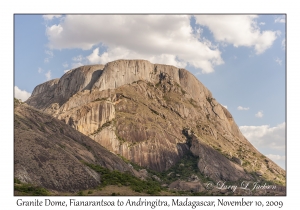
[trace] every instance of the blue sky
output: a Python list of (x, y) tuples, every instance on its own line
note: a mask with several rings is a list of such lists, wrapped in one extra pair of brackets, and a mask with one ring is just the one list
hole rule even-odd
[(205, 15), (176, 16), (172, 15), (164, 16), (115, 16), (111, 15), (89, 16), (70, 16), (15, 15), (14, 19), (15, 91), (15, 96), (24, 100), (29, 97), (35, 86), (48, 80), (61, 77), (67, 70), (86, 64), (104, 63), (118, 59), (145, 59), (155, 63), (163, 63), (185, 68), (194, 74), (212, 93), (214, 98), (231, 112), (236, 122), (247, 139), (263, 153), (285, 168), (285, 54), (286, 24), (284, 15), (245, 15), (225, 16)]

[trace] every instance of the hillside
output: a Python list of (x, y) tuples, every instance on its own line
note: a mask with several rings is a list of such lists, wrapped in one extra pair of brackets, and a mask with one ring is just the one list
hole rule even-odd
[(97, 187), (101, 182), (101, 178), (98, 173), (88, 167), (85, 163), (96, 164), (112, 170), (117, 170), (123, 172), (127, 171), (133, 174), (133, 170), (119, 157), (113, 154), (89, 138), (60, 121), (52, 117), (30, 107), (25, 104), (19, 104), (15, 106), (14, 121), (14, 177), (24, 183), (31, 183), (51, 190), (62, 191), (68, 191), (72, 192)]
[(243, 180), (253, 181), (258, 180), (265, 180), (273, 182), (279, 185), (285, 185), (285, 172), (272, 161), (263, 155), (243, 136), (229, 111), (217, 102), (207, 88), (190, 73), (186, 70), (167, 65), (154, 64), (143, 60), (117, 60), (104, 65), (94, 65), (79, 67), (68, 72), (59, 79), (52, 80), (37, 86), (26, 103), (58, 119), (89, 137), (113, 153), (143, 168), (162, 173), (172, 168), (190, 153), (197, 159), (197, 166), (200, 173), (204, 176), (216, 182), (220, 180), (236, 182)]

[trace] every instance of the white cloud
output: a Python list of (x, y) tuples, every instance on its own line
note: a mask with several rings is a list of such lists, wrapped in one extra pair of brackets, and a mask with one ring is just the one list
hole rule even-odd
[(71, 70), (72, 69), (67, 69), (69, 70), (64, 70), (64, 74), (65, 73)]
[(203, 29), (199, 27), (197, 28), (196, 26), (194, 29), (195, 37), (198, 39), (202, 38), (201, 37), (202, 32), (203, 34)]
[(282, 123), (274, 127), (270, 127), (269, 125), (253, 126), (240, 126), (239, 128), (245, 137), (257, 148), (262, 148), (264, 147), (269, 148), (275, 150), (284, 150), (285, 148), (285, 123)]
[(185, 15), (90, 15), (68, 15), (60, 20), (59, 24), (47, 27), (46, 32), (49, 42), (49, 47), (53, 49), (76, 48), (80, 48), (84, 50), (88, 50), (99, 44), (107, 50), (100, 52), (100, 48), (95, 48), (87, 58), (90, 63), (100, 63), (104, 64), (110, 61), (123, 58), (130, 59), (145, 59), (155, 63), (163, 63), (173, 65), (180, 67), (184, 67), (188, 64), (196, 68), (201, 69), (203, 73), (209, 73), (214, 71), (214, 66), (222, 64), (221, 52), (214, 46), (207, 41), (199, 41), (193, 31), (190, 25), (190, 17)]
[(99, 56), (99, 48), (94, 49), (92, 53), (88, 56), (87, 55), (87, 60), (92, 64), (105, 64), (108, 62), (119, 59), (144, 59), (148, 60), (153, 63), (157, 63), (173, 65), (177, 67), (183, 68), (185, 67), (187, 63), (183, 61), (179, 61), (176, 57), (175, 55), (169, 54), (153, 55), (151, 56), (134, 52), (120, 47), (117, 47), (113, 49), (103, 53)]
[(105, 59), (105, 55), (108, 55), (106, 54), (108, 53), (104, 54), (103, 52), (102, 56), (99, 56), (99, 48), (95, 48), (97, 49), (94, 49), (92, 53), (88, 56), (87, 57), (88, 61), (93, 64), (100, 63), (102, 63), (103, 60), (105, 60), (103, 64), (105, 64), (107, 59), (106, 57)]
[(49, 50), (45, 50), (45, 53), (51, 57), (53, 57), (53, 52)]
[(44, 61), (45, 63), (49, 63), (51, 57), (52, 59), (53, 55), (53, 52), (49, 50), (45, 50), (45, 54), (46, 54), (49, 56), (45, 58)]
[(265, 22), (260, 22), (259, 25), (265, 25)]
[(52, 20), (54, 18), (59, 18), (63, 15), (43, 15), (44, 20)]
[(83, 63), (79, 62), (75, 63), (72, 63), (72, 69), (75, 68), (85, 65)]
[(221, 105), (227, 109), (228, 109), (228, 106), (221, 104)]
[(286, 48), (286, 40), (284, 38), (281, 43), (282, 49), (285, 50)]
[(276, 31), (275, 32), (278, 37), (280, 37), (282, 33), (282, 32), (278, 30)]
[(236, 47), (242, 46), (249, 47), (254, 47), (256, 54), (262, 54), (266, 49), (270, 48), (277, 37), (278, 32), (269, 30), (261, 31), (257, 23), (256, 18), (259, 16), (253, 15), (196, 15), (196, 23), (208, 27), (213, 34), (216, 41), (229, 43), (234, 45)]
[(278, 17), (275, 19), (275, 23), (285, 23), (285, 16), (282, 16)]
[(50, 70), (45, 74), (46, 78), (47, 81), (51, 80), (51, 71)]
[(249, 110), (249, 107), (245, 107), (239, 106), (236, 108), (239, 110)]
[(260, 111), (254, 115), (258, 118), (262, 118), (263, 116), (263, 111)]
[(277, 57), (275, 60), (275, 62), (279, 64), (280, 66), (282, 64), (282, 60), (281, 60)]
[(267, 156), (267, 157), (274, 161), (285, 160), (285, 156), (283, 155), (284, 156), (279, 155), (269, 154), (265, 156)]
[(239, 128), (240, 130), (243, 134), (251, 143), (255, 147), (261, 152), (264, 154), (268, 154), (269, 155), (265, 155), (283, 168), (285, 168), (285, 126), (285, 122), (284, 122), (276, 126), (272, 127), (268, 126), (270, 125), (252, 126), (240, 126)]
[(30, 97), (31, 93), (28, 92), (24, 90), (20, 90), (16, 85), (14, 88), (14, 97), (18, 99), (22, 99), (20, 100), (25, 101)]
[(62, 64), (64, 68), (67, 68), (69, 66), (67, 62), (66, 62)]
[(83, 60), (83, 56), (82, 55), (78, 55), (78, 56), (72, 58), (73, 61), (78, 62), (79, 62)]
[[(61, 34), (63, 30), (62, 26), (60, 25), (52, 25), (51, 27), (47, 27), (46, 29), (46, 33), (50, 39), (53, 37), (57, 37), (58, 35), (58, 38)], [(50, 47), (53, 47), (53, 45), (50, 45)]]
[(40, 73), (44, 70), (43, 69), (39, 67), (38, 69), (38, 73)]

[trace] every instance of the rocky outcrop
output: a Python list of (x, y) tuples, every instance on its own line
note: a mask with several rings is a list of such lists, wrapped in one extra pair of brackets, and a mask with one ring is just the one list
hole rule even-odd
[(201, 139), (194, 134), (189, 135), (189, 139), (191, 146), (190, 150), (194, 156), (199, 157), (198, 166), (201, 173), (213, 180), (235, 181), (244, 180), (242, 181), (248, 180), (252, 180), (253, 178), (245, 172), (243, 168), (239, 165), (233, 162), (228, 159), (218, 151), (210, 147), (201, 141)]
[[(187, 70), (168, 65), (154, 64), (144, 60), (117, 60), (104, 65), (85, 66), (69, 71), (59, 79), (37, 86), (32, 96), (25, 102), (57, 118), (81, 132), (111, 151), (143, 167), (158, 171), (164, 171), (173, 166), (191, 149), (195, 155), (200, 157), (199, 164), (200, 171), (215, 179), (237, 180), (243, 178), (249, 178), (246, 174), (251, 172), (260, 171), (267, 160), (269, 162), (263, 176), (270, 181), (277, 178), (279, 182), (285, 183), (285, 172), (270, 160), (259, 153), (247, 140), (242, 134), (228, 110), (219, 104), (213, 97), (210, 91), (190, 73)], [(187, 137), (182, 133), (186, 127), (198, 137), (197, 141), (187, 143)], [(223, 169), (234, 171), (232, 177), (228, 172), (219, 173), (219, 166)], [(233, 157), (242, 161), (237, 163)], [(211, 167), (203, 167), (210, 163)]]
[(169, 186), (169, 188), (172, 190), (186, 191), (195, 192), (200, 192), (205, 190), (204, 186), (199, 182), (189, 182), (180, 180), (176, 180), (178, 181), (172, 182)]
[(51, 80), (37, 86), (33, 91), (31, 97), (27, 101), (28, 104), (42, 110), (49, 106), (57, 108), (63, 104), (72, 96), (76, 93), (81, 91), (90, 90), (95, 82), (103, 72), (103, 65), (91, 65), (77, 68), (73, 70), (69, 71), (62, 76), (62, 78), (58, 79)]
[(87, 167), (84, 163), (97, 164), (112, 170), (118, 170), (122, 172), (127, 171), (139, 175), (135, 170), (131, 168), (120, 158), (113, 154), (91, 139), (62, 122), (52, 117), (30, 107), (25, 105), (19, 105), (15, 107), (14, 122), (14, 176), (22, 182), (29, 183), (47, 188), (51, 190), (75, 192), (75, 191), (93, 188), (97, 186), (101, 183), (101, 178), (99, 174)]

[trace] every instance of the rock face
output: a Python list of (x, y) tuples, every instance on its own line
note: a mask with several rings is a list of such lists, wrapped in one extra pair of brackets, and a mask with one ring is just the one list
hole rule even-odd
[(100, 165), (107, 168), (114, 170), (134, 172), (123, 160), (110, 152), (94, 141), (60, 121), (52, 117), (30, 107), (25, 105), (19, 105), (15, 107), (14, 122), (14, 176), (24, 183), (31, 183), (53, 190), (74, 192), (80, 190), (89, 189), (98, 186), (101, 181), (99, 174), (87, 167), (83, 162)]
[(178, 180), (174, 182), (169, 185), (169, 188), (172, 189), (185, 191), (198, 192), (204, 191), (205, 189), (200, 182), (189, 182)]
[[(53, 108), (59, 107), (63, 104), (73, 95), (79, 91), (90, 90), (91, 87), (101, 74), (104, 67), (103, 65), (94, 65), (90, 66), (86, 66), (78, 68), (72, 71), (67, 72), (61, 79), (54, 79), (37, 86), (34, 90), (28, 102), (31, 101), (31, 105), (37, 108), (42, 109), (50, 104), (53, 105)], [(41, 96), (42, 94), (43, 98), (37, 98)]]
[[(153, 64), (144, 60), (117, 60), (104, 65), (85, 66), (77, 68), (68, 72), (59, 79), (46, 82), (36, 87), (26, 103), (47, 113), (62, 121), (91, 138), (109, 150), (143, 167), (158, 171), (167, 170), (175, 164), (190, 150), (199, 158), (198, 166), (201, 172), (216, 180), (220, 179), (224, 180), (255, 179), (247, 173), (265, 169), (264, 178), (268, 180), (277, 179), (281, 184), (285, 184), (285, 171), (257, 151), (242, 134), (228, 110), (218, 103), (213, 97), (210, 91), (190, 73), (186, 70), (167, 65)], [(190, 142), (192, 132), (195, 136)]]
[(194, 134), (188, 136), (191, 146), (190, 150), (194, 156), (199, 157), (198, 167), (201, 173), (210, 178), (214, 180), (239, 181), (237, 180), (249, 180), (254, 179), (246, 173), (243, 168), (228, 159), (218, 151), (204, 144), (202, 140)]

